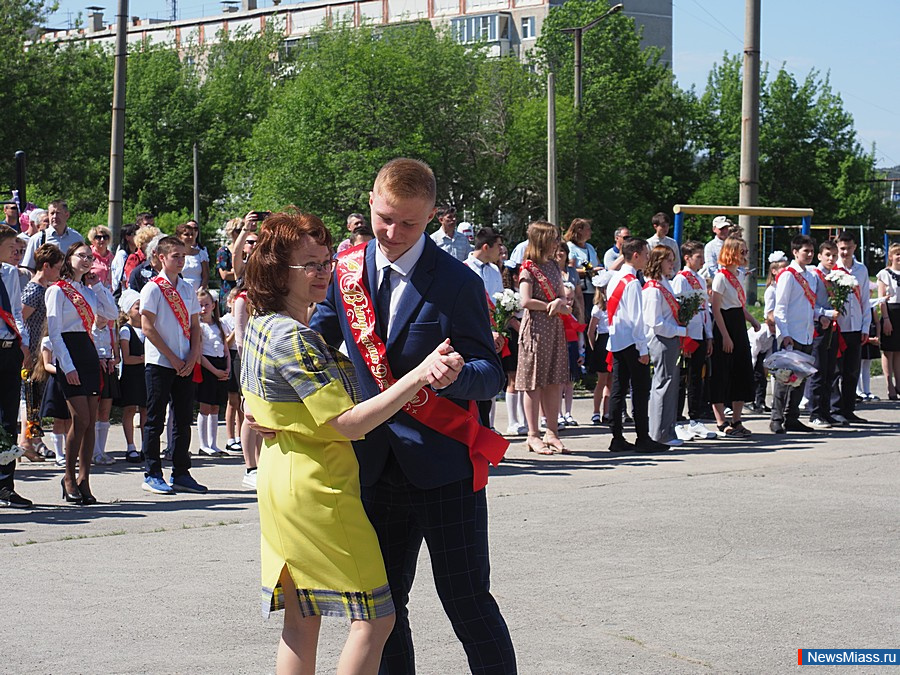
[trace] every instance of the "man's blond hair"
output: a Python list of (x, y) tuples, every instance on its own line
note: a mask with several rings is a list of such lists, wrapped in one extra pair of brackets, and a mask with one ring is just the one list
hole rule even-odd
[(387, 163), (380, 169), (374, 184), (373, 191), (391, 202), (398, 200), (417, 199), (429, 202), (432, 207), (436, 201), (436, 181), (432, 170), (427, 164), (419, 160), (404, 158), (397, 158)]

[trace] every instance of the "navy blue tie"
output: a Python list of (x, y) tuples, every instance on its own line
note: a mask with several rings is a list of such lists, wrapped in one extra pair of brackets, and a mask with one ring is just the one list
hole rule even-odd
[(378, 334), (386, 344), (388, 339), (387, 330), (388, 330), (391, 298), (391, 276), (392, 268), (388, 266), (383, 269), (383, 276), (377, 292), (376, 303)]

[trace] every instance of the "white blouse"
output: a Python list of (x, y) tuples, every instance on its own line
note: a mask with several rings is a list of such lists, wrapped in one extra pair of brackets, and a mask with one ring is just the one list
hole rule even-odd
[(208, 324), (202, 321), (200, 322), (202, 341), (202, 353), (204, 356), (225, 357), (225, 343), (222, 333), (215, 324)]
[[(712, 291), (719, 294), (722, 299), (720, 306), (722, 310), (738, 308), (743, 307), (738, 291), (726, 277), (724, 273), (717, 272), (713, 278)], [(745, 285), (743, 272), (738, 270), (735, 276), (742, 288)]]
[[(62, 333), (77, 332), (86, 332), (83, 322), (75, 307), (59, 286), (53, 284), (48, 287), (45, 296), (48, 332), (55, 356), (65, 374), (75, 371), (74, 364), (62, 338)], [(93, 288), (78, 282), (71, 281), (72, 286), (84, 297), (94, 314), (111, 320), (117, 318), (118, 310), (115, 300), (108, 288), (98, 282)]]
[(202, 282), (202, 262), (209, 262), (209, 257), (206, 248), (200, 248), (198, 254), (185, 254), (185, 263), (181, 273), (182, 278), (189, 282), (195, 290), (200, 289)]
[(876, 279), (884, 283), (891, 295), (887, 300), (887, 304), (895, 305), (900, 304), (900, 284), (895, 277), (891, 275), (887, 269), (883, 269), (876, 274)]
[[(645, 331), (648, 341), (654, 337), (661, 338), (669, 338), (686, 336), (686, 327), (680, 325), (669, 304), (664, 297), (661, 289), (648, 285), (642, 290), (643, 316)], [(674, 297), (674, 293), (667, 279), (659, 279), (659, 285)]]

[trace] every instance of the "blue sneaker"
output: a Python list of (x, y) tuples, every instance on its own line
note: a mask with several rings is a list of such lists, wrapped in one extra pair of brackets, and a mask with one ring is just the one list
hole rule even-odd
[(146, 476), (142, 484), (142, 489), (155, 494), (170, 495), (175, 494), (175, 491), (165, 481), (161, 475), (151, 474)]
[(171, 484), (171, 488), (176, 491), (181, 492), (186, 492), (203, 494), (207, 492), (208, 488), (198, 483), (188, 472), (177, 476), (172, 475)]

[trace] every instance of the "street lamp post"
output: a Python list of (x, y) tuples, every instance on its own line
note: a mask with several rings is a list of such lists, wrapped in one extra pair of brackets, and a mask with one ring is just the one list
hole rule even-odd
[(576, 116), (576, 148), (575, 159), (576, 208), (579, 213), (583, 202), (583, 190), (578, 159), (581, 145), (582, 135), (580, 120), (580, 115), (582, 95), (582, 39), (583, 33), (593, 28), (606, 18), (624, 9), (624, 4), (620, 3), (615, 5), (602, 15), (582, 26), (560, 29), (564, 33), (572, 33), (574, 40), (574, 105)]

